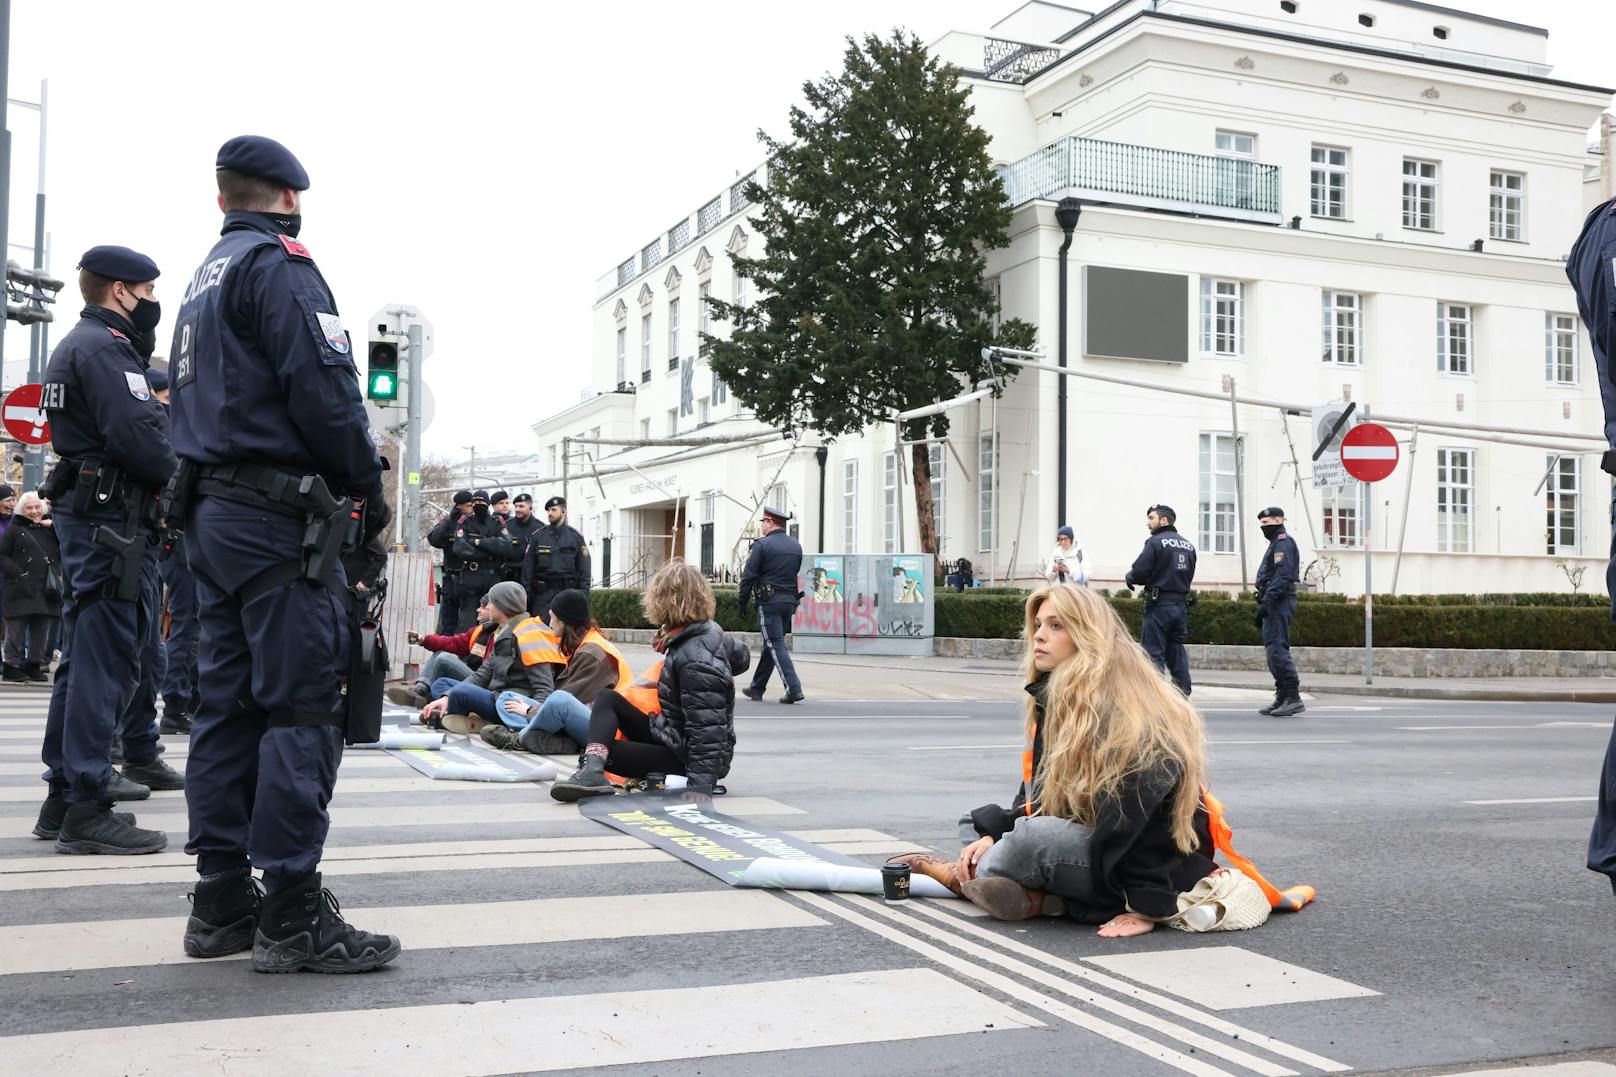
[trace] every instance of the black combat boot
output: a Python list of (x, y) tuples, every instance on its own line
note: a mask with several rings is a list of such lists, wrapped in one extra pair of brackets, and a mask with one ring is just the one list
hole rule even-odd
[(127, 763), (122, 768), (122, 773), (126, 779), (139, 783), (154, 791), (164, 791), (183, 790), (185, 777), (155, 755), (148, 763)]
[(1266, 706), (1259, 709), (1258, 713), (1262, 715), (1270, 715), (1277, 708), (1285, 702), (1285, 693), (1281, 690), (1277, 690), (1274, 699)]
[(802, 701), (806, 698), (804, 693), (800, 687), (795, 689), (790, 689), (779, 699), (779, 703), (787, 705)]
[(1286, 718), (1298, 715), (1305, 711), (1305, 706), (1300, 698), (1299, 689), (1292, 688), (1286, 691), (1283, 700), (1269, 712), (1271, 717), (1280, 718)]
[(252, 949), (263, 901), (263, 887), (251, 874), (250, 868), (243, 867), (221, 873), (220, 877), (200, 880), (190, 898), (192, 910), (187, 922), (183, 943), (185, 954), (197, 958), (216, 958)]
[(755, 702), (759, 702), (763, 699), (764, 689), (749, 687), (742, 689), (742, 695)]
[(7, 683), (26, 683), (27, 677), (25, 670), (21, 667), (6, 663), (3, 667), (3, 673), (0, 673), (0, 681)]
[(137, 855), (159, 852), (166, 847), (167, 839), (165, 833), (138, 828), (112, 812), (109, 801), (87, 801), (71, 805), (65, 814), (57, 837), (56, 848), (58, 853), (83, 854)]
[(114, 801), (143, 800), (149, 798), (151, 793), (150, 787), (125, 777), (121, 772), (114, 768), (106, 789), (107, 798)]
[(163, 715), (159, 723), (160, 734), (177, 735), (188, 735), (191, 731), (191, 718), (188, 701), (175, 697), (165, 697)]
[(24, 671), (26, 680), (31, 683), (48, 683), (50, 679), (50, 674), (42, 668), (40, 663), (34, 662), (25, 663)]
[(520, 733), (517, 739), (522, 749), (532, 754), (569, 756), (580, 751), (580, 745), (572, 738), (562, 733), (551, 733), (535, 728)]
[[(69, 806), (64, 790), (52, 787), (41, 809), (33, 833), (36, 837), (53, 841), (58, 837)], [(128, 812), (113, 812), (114, 818), (132, 826), (135, 822), (135, 814)]]
[(614, 795), (616, 791), (612, 783), (605, 776), (605, 756), (586, 753), (577, 771), (569, 778), (553, 782), (550, 795), (556, 800), (570, 803), (589, 797)]
[(255, 971), (270, 973), (308, 971), (327, 973), (353, 973), (373, 970), (391, 961), (402, 950), (399, 941), (392, 936), (372, 934), (352, 927), (340, 916), (340, 907), (331, 892), (321, 889), (321, 875), (316, 872), (289, 888), (270, 895), (264, 899), (253, 944), (252, 960)]

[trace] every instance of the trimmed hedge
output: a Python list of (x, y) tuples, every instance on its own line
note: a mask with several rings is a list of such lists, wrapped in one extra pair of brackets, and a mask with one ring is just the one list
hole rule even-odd
[[(1582, 650), (1616, 649), (1616, 630), (1606, 603), (1590, 604), (1496, 604), (1376, 600), (1375, 637), (1377, 645), (1392, 647)], [(936, 595), (936, 634), (943, 638), (1018, 638), (1023, 627), (1025, 594), (942, 593)], [(1346, 647), (1363, 646), (1363, 613), (1361, 605), (1338, 596), (1309, 596), (1316, 600), (1300, 601), (1291, 632), (1294, 646)], [(1252, 600), (1204, 594), (1191, 619), (1189, 643), (1260, 645)], [(590, 593), (595, 620), (607, 628), (650, 628), (641, 612), (639, 590), (597, 589)], [(756, 620), (739, 616), (734, 588), (717, 588), (717, 621), (729, 631), (756, 631)], [(1109, 600), (1135, 635), (1139, 633), (1142, 601), (1119, 597)], [(1510, 597), (1524, 596), (1403, 596), (1407, 599)], [(1570, 595), (1540, 596), (1570, 600)]]

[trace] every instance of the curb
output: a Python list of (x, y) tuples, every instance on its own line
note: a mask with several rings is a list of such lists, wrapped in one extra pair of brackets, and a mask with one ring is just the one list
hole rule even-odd
[[(1569, 690), (1470, 688), (1435, 688), (1367, 685), (1309, 686), (1304, 675), (1302, 690), (1310, 696), (1342, 695), (1462, 701), (1593, 703), (1616, 703), (1616, 690)], [(1195, 675), (1194, 686), (1229, 688), (1266, 688), (1246, 682), (1212, 679)]]

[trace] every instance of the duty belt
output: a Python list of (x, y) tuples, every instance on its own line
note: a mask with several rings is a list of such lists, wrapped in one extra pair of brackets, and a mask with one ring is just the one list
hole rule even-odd
[(286, 517), (302, 520), (308, 510), (306, 496), (298, 489), (304, 476), (274, 467), (244, 462), (200, 466), (195, 492), (204, 495), (219, 496), (249, 504)]
[(1162, 604), (1187, 604), (1188, 596), (1186, 592), (1166, 591), (1151, 589), (1146, 595), (1153, 603)]

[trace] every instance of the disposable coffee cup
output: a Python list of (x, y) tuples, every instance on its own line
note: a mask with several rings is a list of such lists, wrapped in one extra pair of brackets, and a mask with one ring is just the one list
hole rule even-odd
[(882, 872), (883, 895), (886, 902), (892, 904), (901, 903), (909, 899), (911, 870), (907, 863), (889, 862), (883, 865)]

